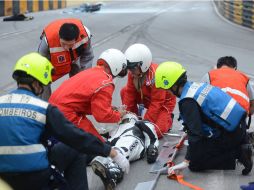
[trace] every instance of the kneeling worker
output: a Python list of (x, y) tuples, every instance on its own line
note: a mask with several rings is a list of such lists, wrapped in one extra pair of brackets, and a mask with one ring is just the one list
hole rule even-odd
[(246, 115), (246, 111), (230, 96), (218, 88), (205, 83), (188, 82), (187, 79), (186, 70), (179, 63), (173, 62), (165, 62), (160, 64), (155, 73), (155, 84), (157, 88), (162, 88), (170, 91), (180, 98), (179, 105), (179, 110), (187, 131), (189, 144), (185, 158), (185, 161), (168, 169), (169, 176), (170, 175), (189, 166), (189, 169), (193, 171), (199, 171), (213, 169), (230, 170), (235, 169), (236, 161), (237, 159), (245, 167), (242, 171), (242, 175), (247, 175), (252, 169), (252, 153), (251, 146), (246, 141), (246, 125), (244, 121)]
[[(129, 167), (129, 163), (127, 159), (110, 146), (103, 143), (97, 138), (89, 134), (78, 128), (65, 118), (63, 114), (55, 107), (37, 97), (43, 91), (43, 87), (51, 82), (51, 77), (52, 65), (46, 58), (36, 53), (30, 53), (19, 59), (15, 67), (13, 74), (13, 78), (17, 81), (18, 89), (0, 97), (0, 178), (4, 179), (14, 190), (31, 190), (48, 188), (48, 184), (52, 175), (50, 167), (52, 161), (48, 157), (48, 152), (42, 143), (42, 138), (45, 134), (49, 134), (61, 141), (54, 146), (51, 151), (50, 157), (54, 158), (54, 164), (64, 170), (64, 176), (71, 190), (88, 190), (86, 171), (86, 154), (109, 156), (119, 165), (127, 171)], [(72, 167), (76, 163), (76, 167)]]

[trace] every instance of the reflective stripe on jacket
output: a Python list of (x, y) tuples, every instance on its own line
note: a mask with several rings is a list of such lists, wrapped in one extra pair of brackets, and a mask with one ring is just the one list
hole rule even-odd
[[(55, 21), (51, 23), (47, 26), (44, 29), (43, 33), (45, 34), (49, 48), (50, 55), (50, 59), (55, 69), (55, 73), (52, 76), (52, 80), (54, 81), (61, 77), (70, 72), (71, 68), (71, 64), (74, 60), (75, 62), (79, 56), (78, 49), (85, 45), (87, 45), (89, 38), (81, 20), (77, 19), (61, 19)], [(78, 38), (72, 49), (73, 54), (71, 55), (70, 51), (67, 51), (61, 46), (60, 41), (59, 33), (60, 27), (65, 23), (72, 23), (77, 25), (80, 31), (79, 37)]]
[(47, 157), (47, 153), (45, 147), (41, 143), (40, 139), (42, 134), (45, 129), (46, 117), (46, 110), (48, 106), (48, 103), (44, 101), (39, 99), (31, 92), (21, 89), (19, 89), (0, 97), (0, 172), (27, 172), (41, 170), (46, 169), (49, 165)]
[[(180, 101), (186, 98), (194, 98), (201, 108), (203, 113), (210, 119), (214, 122), (228, 131), (234, 131), (246, 113), (244, 109), (229, 95), (218, 88), (205, 83), (197, 83), (187, 82), (183, 88), (182, 94), (180, 98)], [(213, 137), (213, 129), (209, 128), (212, 126), (210, 126), (203, 124), (203, 129), (205, 134), (209, 137)]]
[(230, 95), (248, 112), (249, 112), (250, 102), (247, 89), (247, 86), (249, 79), (246, 75), (236, 70), (230, 68), (226, 68), (222, 68), (213, 70), (209, 72), (210, 82), (211, 85), (216, 86), (220, 88), (224, 91), (228, 93)]

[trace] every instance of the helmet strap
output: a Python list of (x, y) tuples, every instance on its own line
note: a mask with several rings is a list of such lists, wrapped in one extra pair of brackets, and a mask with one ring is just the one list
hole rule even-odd
[(35, 89), (32, 84), (31, 82), (29, 85), (28, 83), (28, 85), (33, 93), (37, 96), (38, 96)]
[[(180, 86), (179, 85), (175, 85), (170, 88), (170, 89), (173, 94), (177, 97), (179, 98), (180, 97), (180, 93), (179, 92)], [(175, 87), (177, 88), (172, 88)]]
[(37, 96), (42, 94), (44, 92), (44, 88), (42, 84), (40, 82), (39, 84), (41, 88), (41, 89), (38, 95)]
[[(184, 72), (175, 83), (170, 89), (174, 95), (178, 97), (178, 99), (181, 95), (180, 88), (184, 86), (187, 81), (187, 77), (186, 72)], [(175, 87), (173, 90), (174, 85)]]
[(28, 84), (32, 92), (37, 96), (41, 95), (43, 93), (44, 89), (42, 84), (38, 81), (36, 82), (38, 82), (41, 89), (38, 93), (36, 90), (36, 89), (33, 85), (33, 83)]
[(117, 77), (122, 78), (126, 76), (128, 72), (128, 70), (127, 69), (123, 69), (117, 76)]

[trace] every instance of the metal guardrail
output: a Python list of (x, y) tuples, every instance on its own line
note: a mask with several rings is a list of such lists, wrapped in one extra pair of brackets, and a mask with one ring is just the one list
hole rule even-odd
[(248, 1), (244, 0), (239, 0), (235, 1), (231, 0), (219, 0), (221, 1), (216, 0), (215, 3), (220, 13), (221, 14), (229, 20), (238, 24), (254, 29), (254, 1), (252, 0)]
[(12, 0), (14, 1), (6, 0), (0, 0), (0, 16), (8, 16), (13, 15), (26, 13), (27, 11), (30, 12), (34, 12), (46, 10), (51, 10), (55, 9), (64, 8), (66, 7), (66, 0)]

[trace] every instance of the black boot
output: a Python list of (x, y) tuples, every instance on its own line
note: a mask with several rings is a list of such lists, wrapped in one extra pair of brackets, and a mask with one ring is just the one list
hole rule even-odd
[(150, 144), (147, 149), (147, 161), (150, 165), (150, 163), (154, 163), (156, 160), (158, 156), (158, 149), (155, 145), (151, 144)]
[(117, 182), (118, 184), (121, 180), (122, 181), (124, 173), (120, 167), (110, 159), (99, 156), (97, 156), (91, 163), (92, 168), (95, 174), (99, 176), (101, 179), (104, 185), (106, 190), (111, 190), (115, 189)]
[(252, 169), (253, 164), (252, 157), (252, 148), (250, 144), (243, 144), (242, 146), (241, 144), (240, 150), (240, 154), (238, 160), (245, 168), (242, 171), (242, 175), (246, 175), (250, 173)]

